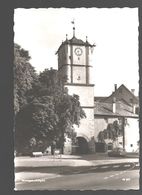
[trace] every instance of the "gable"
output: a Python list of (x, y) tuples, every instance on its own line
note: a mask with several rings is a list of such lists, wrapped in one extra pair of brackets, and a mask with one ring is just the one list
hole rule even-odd
[(113, 102), (113, 99), (115, 96), (116, 100), (116, 101), (120, 101), (125, 102), (125, 104), (131, 105), (132, 104), (138, 104), (138, 102), (139, 102), (137, 97), (128, 89), (122, 84), (118, 89), (115, 90), (117, 91), (115, 91), (108, 97), (104, 100), (104, 102), (108, 102), (109, 103)]

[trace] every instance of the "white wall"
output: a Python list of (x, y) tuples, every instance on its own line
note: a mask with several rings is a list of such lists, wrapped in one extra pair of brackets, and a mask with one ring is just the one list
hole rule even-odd
[(76, 125), (74, 125), (75, 129), (77, 133), (77, 137), (81, 136), (87, 138), (87, 141), (89, 141), (94, 134), (94, 120), (85, 119), (81, 119), (79, 127)]
[(69, 88), (68, 89), (68, 93), (71, 95), (75, 94), (78, 95), (79, 95), (80, 99), (81, 106), (93, 106), (94, 108), (94, 88), (90, 86), (77, 86), (69, 85), (65, 87)]
[(125, 127), (125, 148), (127, 152), (135, 152), (137, 150), (138, 146), (137, 142), (138, 142), (140, 138), (139, 135), (139, 126), (138, 119), (132, 118), (128, 118), (127, 121), (127, 125)]
[(73, 70), (73, 83), (78, 83), (85, 84), (86, 82), (86, 67), (73, 66), (72, 68)]

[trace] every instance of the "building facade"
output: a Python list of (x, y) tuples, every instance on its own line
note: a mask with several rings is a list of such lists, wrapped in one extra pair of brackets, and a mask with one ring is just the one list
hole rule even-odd
[[(81, 119), (79, 126), (74, 126), (75, 130), (77, 134), (78, 145), (78, 149), (79, 153), (97, 152), (97, 146), (100, 142), (98, 135), (103, 131), (107, 129), (108, 125), (121, 124), (121, 133), (115, 141), (112, 139), (108, 138), (103, 141), (108, 147), (111, 143), (112, 148), (121, 146), (127, 150), (125, 151), (131, 152), (136, 150), (139, 139), (138, 113), (139, 105), (138, 97), (134, 96), (134, 90), (130, 91), (122, 84), (117, 90), (117, 85), (115, 85), (115, 89), (113, 93), (108, 97), (94, 97), (93, 69), (92, 59), (93, 51), (95, 45), (89, 43), (86, 36), (86, 41), (76, 38), (75, 33), (75, 28), (73, 28), (73, 37), (69, 40), (66, 35), (66, 40), (62, 43), (58, 49), (57, 53), (58, 57), (58, 70), (59, 76), (62, 81), (66, 81), (64, 86), (68, 89), (68, 93), (71, 95), (75, 94), (79, 96), (79, 99), (81, 106), (85, 112), (87, 118)], [(70, 142), (67, 144), (70, 152), (71, 154), (71, 149)]]
[(87, 153), (91, 148), (90, 144), (91, 139), (94, 134), (94, 96), (93, 71), (93, 66), (91, 58), (92, 58), (94, 45), (92, 45), (88, 42), (87, 37), (85, 42), (75, 37), (75, 28), (74, 30), (72, 39), (68, 40), (67, 36), (65, 41), (61, 44), (57, 52), (58, 56), (58, 70), (59, 76), (62, 80), (66, 79), (65, 87), (68, 89), (68, 93), (71, 95), (75, 94), (79, 96), (79, 99), (81, 106), (85, 112), (87, 118), (81, 119), (79, 127), (78, 126), (74, 126), (77, 136), (79, 147), (80, 153)]
[[(122, 147), (128, 152), (136, 152), (138, 148), (139, 136), (139, 111), (138, 113), (139, 106), (139, 102), (138, 97), (135, 96), (133, 92), (126, 88), (126, 86), (122, 85), (118, 88), (115, 84), (115, 89), (113, 93), (108, 97), (98, 97), (94, 98), (94, 112), (95, 128), (94, 135), (96, 139), (96, 143), (102, 142), (106, 144), (107, 146), (112, 145), (112, 149), (114, 147)], [(114, 141), (114, 139), (110, 139), (104, 135), (104, 140), (99, 140), (99, 138), (100, 132), (105, 134), (105, 132), (109, 132), (110, 126), (114, 124), (115, 123), (119, 124), (120, 129), (120, 133)]]

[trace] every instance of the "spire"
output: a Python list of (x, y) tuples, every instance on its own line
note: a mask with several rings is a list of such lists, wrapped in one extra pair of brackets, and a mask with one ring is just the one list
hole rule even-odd
[(74, 18), (73, 21), (70, 22), (73, 24), (73, 37), (75, 37), (75, 23)]
[(75, 27), (73, 27), (73, 37), (75, 37)]

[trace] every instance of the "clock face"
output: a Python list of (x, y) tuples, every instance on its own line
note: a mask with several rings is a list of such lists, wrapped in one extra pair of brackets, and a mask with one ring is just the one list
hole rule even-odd
[(81, 48), (77, 47), (74, 51), (77, 56), (81, 56), (83, 51), (82, 50)]

